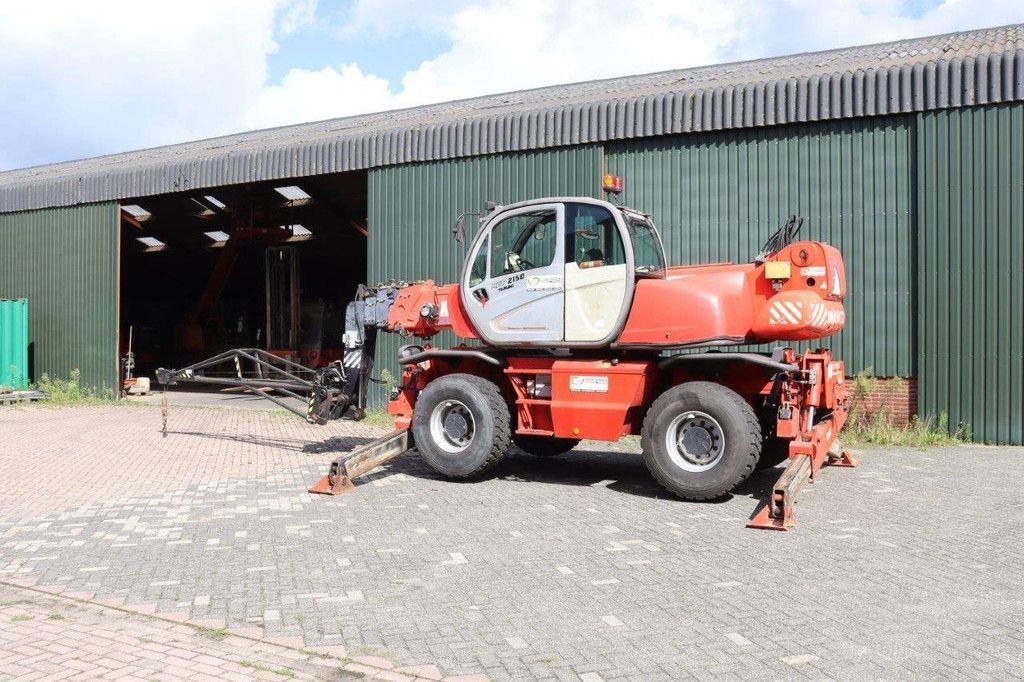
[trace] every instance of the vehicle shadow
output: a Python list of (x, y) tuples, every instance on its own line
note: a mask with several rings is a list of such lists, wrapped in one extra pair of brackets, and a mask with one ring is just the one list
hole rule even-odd
[[(642, 497), (683, 501), (664, 489), (652, 478), (639, 453), (602, 450), (578, 449), (556, 457), (537, 457), (512, 449), (486, 478), (513, 482), (550, 484), (548, 485), (592, 487), (602, 485), (611, 490)], [(699, 504), (720, 504), (738, 496), (758, 501), (766, 499), (782, 468), (756, 471), (730, 494), (711, 500), (699, 502)], [(402, 473), (412, 477), (434, 480), (449, 480), (437, 473), (413, 450), (377, 470), (389, 474)], [(466, 479), (460, 482), (471, 483), (481, 479)]]
[(192, 436), (207, 439), (222, 440), (292, 452), (299, 452), (312, 455), (333, 454), (342, 455), (373, 441), (372, 437), (350, 436), (338, 436), (315, 442), (299, 442), (283, 438), (277, 438), (259, 435), (203, 432), (168, 429), (167, 436)]
[[(583, 447), (557, 457), (536, 457), (513, 448), (486, 478), (518, 483), (538, 483), (556, 486), (592, 487), (602, 485), (611, 490), (641, 497), (683, 501), (661, 487), (652, 477), (638, 452), (588, 449)], [(342, 456), (371, 442), (374, 438), (357, 436), (335, 436), (320, 441), (300, 443), (295, 441), (258, 435), (169, 430), (167, 435), (181, 435), (222, 440), (318, 456), (329, 455)], [(434, 471), (419, 455), (416, 450), (411, 450), (371, 472), (374, 479), (383, 478), (396, 474), (404, 474), (414, 478), (461, 483), (473, 483), (481, 479), (450, 480)], [(694, 504), (719, 504), (739, 496), (760, 502), (767, 499), (774, 483), (783, 469), (779, 467), (756, 471), (731, 493), (713, 500), (702, 501)], [(357, 487), (367, 482), (366, 477), (353, 481)]]

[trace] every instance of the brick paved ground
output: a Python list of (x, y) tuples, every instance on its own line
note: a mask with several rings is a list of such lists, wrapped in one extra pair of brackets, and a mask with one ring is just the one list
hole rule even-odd
[[(328, 647), (382, 666), (434, 666), (443, 675), (482, 674), (495, 678), (666, 679), (684, 676), (797, 677), (1008, 677), (1024, 675), (1024, 598), (1021, 593), (1024, 449), (970, 447), (861, 453), (861, 469), (827, 471), (796, 507), (800, 528), (788, 534), (748, 531), (741, 525), (778, 472), (762, 474), (731, 500), (689, 505), (660, 493), (634, 452), (589, 450), (550, 460), (510, 455), (492, 480), (470, 484), (441, 481), (412, 456), (368, 478), (355, 495), (338, 498), (306, 495), (304, 489), (324, 471), (332, 446), (346, 449), (380, 432), (347, 422), (316, 428), (278, 414), (248, 410), (173, 409), (168, 438), (159, 436), (159, 410), (152, 407), (0, 410), (0, 581), (16, 581), (74, 596), (298, 647)], [(12, 619), (2, 610), (0, 634)]]
[(213, 630), (206, 630), (152, 618), (147, 618), (100, 606), (9, 585), (0, 585), (0, 679), (80, 679), (100, 677), (122, 680), (172, 680), (192, 678), (239, 680), (259, 679), (274, 680), (331, 678), (336, 679), (355, 679), (357, 675), (345, 669), (346, 662), (335, 658), (314, 656)]

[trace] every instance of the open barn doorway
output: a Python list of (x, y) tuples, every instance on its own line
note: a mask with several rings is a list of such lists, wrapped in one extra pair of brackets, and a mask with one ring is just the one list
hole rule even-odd
[(236, 185), (125, 200), (121, 205), (120, 350), (123, 365), (130, 348), (134, 362), (133, 376), (154, 377), (156, 367), (182, 367), (232, 347), (260, 348), (314, 368), (341, 358), (345, 307), (367, 275), (367, 173), (353, 172), (297, 179)]

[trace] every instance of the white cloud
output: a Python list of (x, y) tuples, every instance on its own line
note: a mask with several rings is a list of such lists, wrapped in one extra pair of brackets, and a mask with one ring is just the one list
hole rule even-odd
[(746, 37), (750, 28), (742, 19), (739, 2), (720, 3), (709, 9), (672, 1), (626, 3), (579, 0), (557, 3), (543, 3), (520, 0), (486, 7), (469, 7), (452, 18), (452, 49), (403, 76), (401, 96), (411, 101), (424, 101), (438, 93), (445, 99), (484, 93), (479, 87), (495, 81), (502, 84), (491, 91), (536, 87), (542, 85), (662, 70), (713, 62), (727, 46)]
[(898, 39), (1015, 22), (1021, 18), (1017, 0), (949, 0), (916, 18), (909, 17), (901, 0), (874, 0), (823, 3), (817, 0), (689, 2), (674, 0), (502, 0), (458, 5), (450, 1), (434, 5), (410, 0), (363, 0), (355, 4), (343, 33), (349, 36), (369, 32), (379, 37), (417, 30), (443, 33), (451, 43), (449, 49), (406, 73), (398, 83), (390, 83), (351, 64), (311, 71), (291, 70), (281, 84), (266, 90), (246, 119), (256, 125), (273, 125), (397, 108), (541, 86)]
[(338, 34), (338, 50), (356, 39), (386, 51), (390, 40), (413, 40), (426, 33), (443, 37), (450, 47), (389, 83), (365, 65), (341, 60), (317, 70), (291, 69), (278, 83), (267, 83), (267, 59), (277, 48), (274, 38), (290, 34), (295, 39), (316, 20), (317, 0), (180, 0), (174, 3), (149, 3), (125, 0), (98, 3), (66, 2), (3, 3), (0, 17), (0, 164), (24, 165), (175, 142), (251, 128), (288, 124), (553, 84), (881, 41), (1020, 21), (1018, 0), (951, 0), (912, 18), (901, 0), (823, 3), (817, 0), (686, 2), (678, 0), (440, 0), (431, 3), (409, 0), (358, 0)]
[(240, 122), (240, 107), (245, 110), (265, 84), (267, 55), (274, 50), (275, 17), (284, 0), (223, 0), (213, 3), (196, 0), (156, 3), (121, 0), (103, 3), (69, 2), (5, 2), (0, 12), (0, 145), (17, 165), (172, 142), (236, 130)]
[(260, 90), (250, 110), (244, 113), (247, 127), (256, 128), (305, 121), (310, 121), (394, 108), (395, 102), (387, 81), (371, 74), (364, 74), (357, 64), (344, 64), (339, 67), (327, 67), (318, 71), (295, 69), (289, 71), (278, 85), (270, 85)]
[(318, 6), (318, 0), (294, 0), (282, 7), (278, 18), (277, 33), (282, 36), (292, 34), (314, 23)]

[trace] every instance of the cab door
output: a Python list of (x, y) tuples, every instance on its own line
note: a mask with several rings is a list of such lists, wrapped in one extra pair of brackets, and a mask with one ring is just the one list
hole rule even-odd
[(566, 203), (566, 221), (567, 249), (564, 276), (565, 300), (564, 342), (568, 345), (590, 345), (612, 341), (622, 325), (633, 290), (633, 256), (630, 242), (624, 238), (624, 228), (618, 212), (613, 213), (604, 203)]
[(502, 213), (487, 225), (475, 241), (462, 283), (463, 301), (470, 319), (483, 340), (494, 345), (520, 344), (539, 345), (561, 344), (564, 334), (563, 302), (564, 298), (565, 226), (565, 208), (560, 202), (528, 206)]

